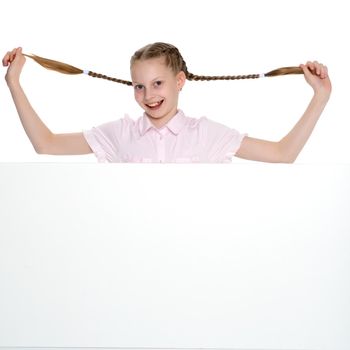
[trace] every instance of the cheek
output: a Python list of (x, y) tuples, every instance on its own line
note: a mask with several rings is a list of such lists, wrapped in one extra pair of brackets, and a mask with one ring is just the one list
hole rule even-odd
[(134, 97), (135, 99), (139, 104), (142, 100), (142, 93), (139, 91), (134, 91)]
[(176, 88), (176, 86), (170, 86), (172, 87), (168, 87), (164, 89), (163, 90), (162, 92), (164, 96), (167, 96), (169, 98), (176, 98), (176, 96), (178, 92)]
[(178, 88), (175, 86), (171, 89), (172, 90), (168, 92), (170, 92), (173, 99), (177, 99), (179, 94)]

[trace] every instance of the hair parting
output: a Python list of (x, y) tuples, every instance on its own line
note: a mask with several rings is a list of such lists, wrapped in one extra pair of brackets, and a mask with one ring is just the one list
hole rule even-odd
[[(193, 74), (188, 71), (187, 66), (178, 49), (174, 45), (158, 42), (146, 46), (135, 52), (131, 59), (130, 63), (131, 67), (136, 61), (161, 57), (165, 57), (165, 63), (176, 73), (183, 71), (185, 74), (187, 79), (191, 81), (203, 81), (226, 80), (257, 79), (263, 77), (273, 77), (294, 74), (303, 74), (303, 70), (299, 67), (284, 67), (273, 70), (267, 73), (261, 74), (236, 75), (232, 76), (206, 76)], [(32, 54), (24, 54), (24, 56), (28, 57), (47, 69), (53, 70), (65, 74), (86, 74), (92, 77), (100, 78), (130, 86), (133, 85), (131, 81), (110, 77), (103, 74), (81, 69), (65, 63), (45, 58)]]

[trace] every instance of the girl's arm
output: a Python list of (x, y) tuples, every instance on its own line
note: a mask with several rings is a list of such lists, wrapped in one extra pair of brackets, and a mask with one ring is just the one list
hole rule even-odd
[(240, 147), (236, 154), (237, 157), (251, 160), (267, 162), (275, 162), (290, 163), (294, 162), (310, 136), (317, 122), (329, 99), (331, 91), (331, 83), (328, 74), (327, 67), (315, 61), (313, 62), (308, 62), (304, 65), (299, 66), (303, 69), (305, 78), (314, 91), (314, 95), (305, 112), (297, 123), (287, 135), (277, 142), (262, 140), (249, 137), (244, 138)]
[(42, 121), (32, 107), (23, 90), (20, 84), (20, 75), (25, 62), (25, 58), (20, 47), (5, 55), (2, 62), (4, 66), (9, 66), (5, 78), (9, 88), (19, 116), (24, 129), (36, 152), (42, 154), (59, 154), (64, 155), (83, 154), (87, 154), (92, 152), (82, 133), (60, 134), (53, 134)]

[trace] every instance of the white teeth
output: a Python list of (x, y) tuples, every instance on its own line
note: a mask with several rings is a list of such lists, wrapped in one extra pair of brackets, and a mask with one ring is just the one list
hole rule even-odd
[(151, 104), (146, 104), (150, 107), (155, 107), (161, 104), (162, 102), (163, 101), (159, 101)]

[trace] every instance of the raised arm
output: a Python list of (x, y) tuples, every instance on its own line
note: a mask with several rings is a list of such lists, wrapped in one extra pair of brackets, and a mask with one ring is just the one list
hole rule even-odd
[(275, 142), (247, 137), (243, 139), (240, 149), (237, 151), (236, 156), (244, 159), (269, 162), (293, 163), (309, 138), (317, 122), (329, 99), (331, 92), (331, 83), (328, 74), (327, 67), (315, 61), (313, 62), (307, 62), (306, 65), (300, 65), (304, 72), (305, 79), (314, 90), (314, 94), (306, 110), (300, 119), (288, 134), (279, 141)]
[(12, 51), (7, 53), (2, 60), (3, 66), (9, 67), (6, 74), (5, 79), (9, 88), (19, 116), (21, 122), (28, 137), (37, 153), (42, 154), (65, 155), (84, 154), (93, 153), (85, 139), (82, 133), (54, 134), (49, 129), (42, 121), (34, 110), (24, 92), (20, 82), (20, 78), (21, 72), (26, 60), (20, 47)]

